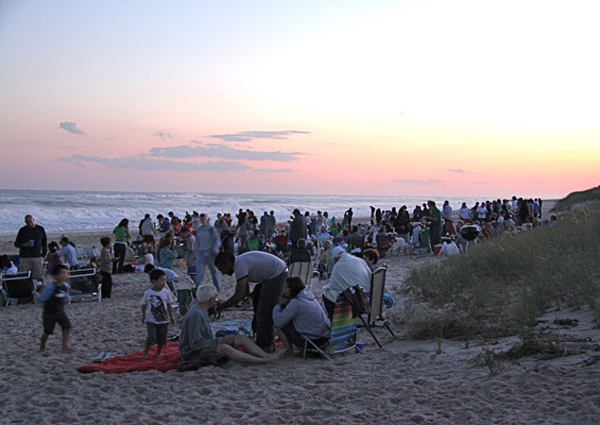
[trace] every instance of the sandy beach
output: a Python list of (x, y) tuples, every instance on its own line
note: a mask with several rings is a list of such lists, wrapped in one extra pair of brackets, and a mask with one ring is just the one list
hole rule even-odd
[[(517, 338), (470, 344), (468, 349), (462, 341), (407, 341), (403, 327), (403, 284), (410, 270), (443, 258), (427, 256), (393, 256), (388, 258), (387, 292), (395, 298), (395, 306), (385, 312), (399, 338), (379, 349), (365, 330), (361, 330), (359, 337), (365, 344), (365, 355), (348, 353), (335, 356), (335, 364), (321, 359), (290, 358), (270, 366), (246, 366), (230, 363), (220, 367), (206, 367), (190, 372), (139, 372), (116, 375), (78, 373), (75, 368), (88, 364), (101, 350), (127, 354), (141, 350), (147, 333), (139, 322), (139, 300), (148, 283), (146, 275), (116, 275), (112, 298), (101, 303), (75, 303), (65, 307), (73, 325), (71, 341), (74, 353), (60, 353), (60, 331), (50, 337), (46, 353), (37, 352), (42, 329), (41, 306), (33, 304), (0, 308), (3, 321), (0, 343), (2, 350), (0, 389), (2, 395), (2, 423), (40, 423), (157, 424), (169, 422), (180, 424), (212, 423), (225, 424), (314, 424), (337, 420), (353, 424), (402, 424), (406, 423), (457, 424), (597, 424), (600, 419), (600, 372), (596, 361), (600, 359), (600, 334), (590, 312), (566, 310), (549, 312), (543, 326), (551, 327), (555, 318), (578, 318), (579, 326), (553, 329), (569, 344), (569, 355), (548, 360), (535, 356), (500, 363), (500, 373), (494, 376), (479, 360), (484, 350), (508, 350)], [(225, 311), (220, 321), (251, 318), (248, 311)], [(224, 278), (222, 299), (233, 293), (233, 278)], [(96, 239), (98, 235), (77, 235), (77, 240)], [(314, 292), (318, 297), (325, 281), (321, 280)], [(170, 334), (177, 333), (176, 325), (171, 327)], [(175, 271), (184, 274), (179, 265)]]

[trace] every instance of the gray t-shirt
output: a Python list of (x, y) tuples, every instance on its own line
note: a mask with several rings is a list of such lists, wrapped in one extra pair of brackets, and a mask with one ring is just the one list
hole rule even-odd
[(257, 251), (252, 251), (243, 254), (236, 257), (234, 267), (234, 271), (236, 276), (236, 280), (240, 280), (245, 277), (248, 277), (248, 281), (254, 283), (258, 283), (266, 280), (275, 278), (285, 271), (287, 267), (285, 263), (279, 258), (274, 255), (265, 252)]

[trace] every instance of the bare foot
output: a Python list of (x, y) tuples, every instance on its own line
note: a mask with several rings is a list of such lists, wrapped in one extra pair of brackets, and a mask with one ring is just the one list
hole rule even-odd
[(289, 350), (285, 349), (283, 350), (277, 351), (274, 355), (278, 360), (282, 360), (289, 357), (293, 357), (295, 355), (294, 354), (293, 350)]

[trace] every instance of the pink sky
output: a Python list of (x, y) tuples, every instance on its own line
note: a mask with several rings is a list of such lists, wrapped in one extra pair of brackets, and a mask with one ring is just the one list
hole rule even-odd
[(47, 2), (23, 0), (3, 2), (0, 8), (0, 142), (4, 156), (0, 188), (149, 191), (425, 195), (506, 197), (513, 195), (556, 198), (600, 184), (599, 160), (600, 64), (592, 53), (600, 34), (595, 18), (600, 10), (596, 2), (511, 1), (496, 3), (473, 1), (351, 1), (329, 5), (310, 0), (296, 5), (237, 2), (228, 5), (206, 1), (178, 2), (174, 5), (150, 2)]

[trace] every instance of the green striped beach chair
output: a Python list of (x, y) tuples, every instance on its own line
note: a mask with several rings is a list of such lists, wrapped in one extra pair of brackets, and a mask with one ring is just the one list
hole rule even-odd
[(303, 354), (303, 358), (306, 359), (307, 352), (311, 348), (322, 355), (330, 361), (333, 361), (331, 355), (355, 349), (358, 330), (358, 317), (352, 317), (352, 308), (350, 304), (344, 296), (340, 295), (337, 299), (331, 324), (330, 333), (328, 338), (322, 338), (309, 335), (301, 335), (304, 340)]

